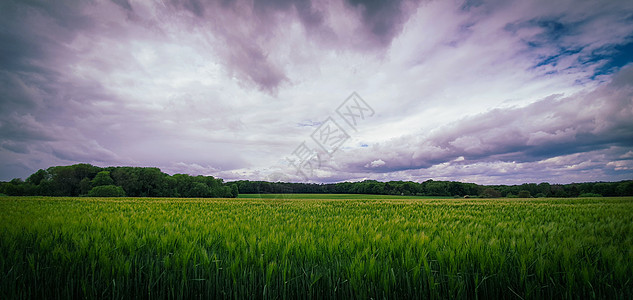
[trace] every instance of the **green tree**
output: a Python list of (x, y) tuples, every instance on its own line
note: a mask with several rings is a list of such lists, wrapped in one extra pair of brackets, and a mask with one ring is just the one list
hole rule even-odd
[(140, 185), (140, 197), (159, 197), (166, 196), (167, 188), (167, 183), (165, 179), (168, 175), (162, 172), (157, 168), (140, 168), (138, 177), (138, 181)]
[(80, 191), (80, 195), (85, 195), (90, 191), (92, 187), (91, 181), (87, 176), (80, 181), (79, 186)]
[(110, 174), (114, 181), (116, 186), (120, 186), (124, 189), (127, 196), (134, 197), (139, 197), (141, 193), (140, 184), (138, 179), (139, 173), (140, 168), (130, 167), (117, 167), (112, 170)]
[(88, 196), (93, 197), (123, 197), (125, 196), (125, 192), (121, 187), (113, 185), (104, 185), (102, 186), (97, 186), (93, 188), (89, 191)]
[(446, 182), (434, 181), (429, 180), (426, 183), (427, 194), (430, 196), (445, 196), (449, 195)]
[(40, 169), (34, 173), (27, 178), (26, 182), (29, 183), (36, 185), (38, 185), (44, 180), (49, 180), (50, 178), (49, 174), (44, 170), (42, 169)]
[(193, 183), (193, 179), (190, 175), (184, 174), (174, 174), (172, 177), (177, 180), (176, 181), (176, 192), (178, 197), (191, 197), (191, 191)]
[(564, 186), (559, 184), (554, 184), (556, 185), (551, 185), (551, 192), (553, 197), (561, 197), (559, 198), (569, 197), (568, 193), (565, 191)]
[(114, 180), (110, 177), (110, 172), (106, 171), (102, 171), (98, 173), (97, 174), (91, 182), (92, 186), (94, 187), (108, 185), (114, 185)]
[(10, 181), (11, 182), (6, 182), (2, 184), (2, 188), (0, 189), (0, 193), (1, 193), (12, 196), (21, 196), (26, 195), (25, 188), (25, 183), (19, 178), (15, 178)]
[(239, 190), (237, 185), (235, 184), (231, 184), (231, 194), (232, 198), (237, 198), (239, 194)]
[(205, 184), (200, 182), (193, 182), (191, 190), (189, 194), (190, 197), (195, 197), (200, 198), (211, 197), (211, 191), (209, 187)]
[(384, 188), (384, 183), (375, 183), (371, 185), (371, 190), (369, 191), (373, 194), (383, 194), (385, 193)]
[(461, 196), (466, 195), (465, 191), (464, 190), (463, 184), (459, 182), (450, 182), (448, 185), (448, 193), (451, 195), (456, 195)]
[(218, 195), (214, 195), (213, 197), (219, 197), (228, 198), (232, 198), (232, 190), (230, 186), (222, 186), (220, 190), (222, 193)]
[(604, 196), (616, 196), (617, 194), (617, 184), (606, 182), (599, 182), (594, 185), (592, 193), (600, 194)]
[(633, 181), (625, 181), (618, 184), (616, 189), (617, 191), (618, 196), (633, 196)]
[[(46, 185), (46, 195), (55, 196), (78, 196), (80, 192), (79, 182), (86, 177), (93, 178), (101, 169), (101, 168), (86, 164), (75, 164), (77, 165), (51, 167), (46, 170), (50, 177), (50, 185)], [(41, 181), (40, 184), (46, 181)]]
[(543, 194), (543, 197), (547, 197), (551, 192), (551, 187), (549, 183), (542, 183), (538, 184), (538, 189), (539, 193)]
[(518, 194), (518, 198), (531, 198), (531, 195), (529, 191), (525, 190), (521, 190)]
[(492, 188), (487, 188), (485, 189), (484, 189), (481, 195), (486, 198), (497, 198), (501, 197), (501, 193), (497, 190)]

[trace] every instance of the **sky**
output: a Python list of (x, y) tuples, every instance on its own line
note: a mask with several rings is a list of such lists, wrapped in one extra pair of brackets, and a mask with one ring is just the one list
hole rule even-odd
[(26, 177), (40, 168), (81, 163), (103, 166), (157, 167), (169, 174), (211, 175), (229, 181), (240, 179), (323, 183), (367, 180), (447, 180), (485, 184), (558, 183), (633, 180), (633, 1), (506, 1), (498, 0), (446, 1), (278, 0), (274, 1), (132, 0), (58, 1), (5, 0), (0, 2), (0, 181)]

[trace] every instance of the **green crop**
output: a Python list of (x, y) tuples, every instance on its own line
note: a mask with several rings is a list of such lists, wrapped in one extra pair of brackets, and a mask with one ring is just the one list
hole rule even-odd
[(633, 198), (613, 198), (493, 200), (487, 199), (319, 199), (302, 200), (282, 199), (188, 199), (0, 197), (0, 299), (41, 298), (311, 298), (426, 298), (433, 299), (456, 298), (590, 298), (629, 299), (633, 297)]
[(293, 199), (297, 200), (302, 199), (326, 199), (330, 200), (341, 199), (369, 200), (372, 199), (415, 199), (451, 199), (455, 197), (443, 196), (401, 196), (387, 195), (365, 194), (310, 194), (300, 193), (292, 194), (294, 193), (282, 194), (239, 194), (238, 198), (250, 198), (273, 199)]

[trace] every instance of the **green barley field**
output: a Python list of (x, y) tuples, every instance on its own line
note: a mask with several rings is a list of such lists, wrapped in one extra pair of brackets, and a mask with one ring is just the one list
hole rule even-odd
[(537, 199), (430, 199), (355, 195), (351, 196), (305, 195), (300, 198), (267, 196), (234, 199), (92, 198), (0, 197), (0, 299), (71, 298), (103, 298), (124, 299), (145, 298), (320, 299), (324, 298), (355, 299), (411, 298), (415, 299), (480, 298), (530, 299), (553, 298), (586, 299), (633, 299), (633, 198)]
[(330, 200), (341, 199), (367, 200), (378, 199), (452, 199), (455, 197), (445, 196), (400, 196), (386, 195), (368, 194), (364, 195), (354, 194), (239, 194), (238, 198), (253, 199), (291, 199), (295, 200), (304, 199), (326, 199)]

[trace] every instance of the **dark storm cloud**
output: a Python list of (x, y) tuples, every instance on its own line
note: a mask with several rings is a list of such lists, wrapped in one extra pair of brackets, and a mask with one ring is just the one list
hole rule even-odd
[[(533, 162), (570, 154), (595, 151), (612, 147), (627, 149), (633, 148), (633, 65), (621, 70), (613, 79), (611, 83), (587, 94), (582, 93), (567, 97), (552, 96), (524, 107), (516, 108), (498, 108), (482, 114), (467, 118), (424, 135), (403, 137), (391, 142), (354, 152), (352, 157), (346, 157), (351, 163), (346, 167), (352, 170), (366, 170), (372, 172), (388, 172), (401, 170), (427, 168), (437, 164), (450, 162), (457, 159), (468, 163), (501, 161), (510, 162)], [(372, 167), (371, 163), (380, 160), (385, 161), (380, 166)]]
[(0, 91), (4, 91), (0, 98), (0, 111), (2, 115), (12, 111), (27, 111), (34, 108), (39, 105), (38, 100), (39, 96), (38, 90), (24, 82), (18, 75), (2, 70), (0, 73)]
[(131, 5), (128, 0), (111, 0), (112, 2), (116, 4), (122, 8), (126, 10), (131, 11), (133, 10)]
[(399, 34), (402, 29), (403, 24), (405, 23), (412, 12), (407, 10), (403, 5), (406, 1), (401, 0), (393, 1), (359, 0), (346, 0), (350, 5), (361, 10), (363, 22), (373, 37), (382, 45), (389, 45), (394, 37)]
[(52, 132), (50, 128), (36, 120), (32, 115), (28, 114), (24, 115), (13, 114), (6, 116), (4, 116), (2, 121), (0, 121), (0, 136), (9, 141), (25, 141), (29, 142), (38, 141), (52, 141), (57, 139), (54, 132)]
[[(156, 132), (169, 130), (159, 125), (170, 117), (168, 112), (158, 117), (148, 114), (147, 108), (127, 107), (126, 103), (136, 102), (133, 96), (121, 96), (130, 89), (108, 90), (104, 85), (115, 86), (120, 83), (135, 85), (139, 78), (135, 75), (152, 76), (137, 65), (125, 63), (138, 51), (127, 46), (130, 41), (166, 41), (165, 32), (154, 16), (142, 11), (138, 12), (126, 1), (112, 1), (115, 3), (73, 3), (3, 2), (0, 11), (0, 63), (0, 169), (18, 172), (1, 172), (3, 179), (18, 176), (24, 177), (38, 168), (77, 162), (116, 164), (135, 164), (126, 154), (120, 155), (111, 151), (125, 145), (139, 144), (139, 140), (179, 134), (171, 132)], [(110, 77), (121, 70), (139, 72), (127, 78)], [(241, 54), (242, 60), (263, 58), (250, 48), (250, 52)], [(187, 2), (177, 9), (197, 9), (193, 2)], [(270, 72), (255, 79), (268, 84)], [(107, 47), (102, 53), (96, 46), (106, 43)], [(237, 158), (224, 160), (238, 162)], [(135, 18), (124, 18), (131, 15)], [(139, 148), (144, 146), (128, 146)]]
[(274, 15), (279, 12), (289, 12), (294, 8), (298, 14), (300, 19), (304, 25), (309, 28), (321, 25), (323, 17), (322, 13), (312, 8), (312, 0), (279, 0), (275, 1), (255, 0), (253, 4), (255, 12), (260, 16)]
[(230, 72), (235, 74), (240, 78), (246, 78), (255, 83), (260, 89), (274, 94), (277, 89), (287, 78), (282, 68), (277, 66), (269, 60), (268, 56), (262, 47), (245, 38), (234, 36), (226, 36), (225, 40), (233, 46), (221, 52), (225, 58)]
[[(117, 156), (99, 145), (93, 138), (87, 138), (80, 130), (88, 130), (91, 124), (78, 124), (76, 119), (85, 114), (90, 115), (91, 105), (94, 101), (115, 100), (116, 98), (103, 91), (99, 83), (88, 80), (79, 81), (71, 80), (69, 65), (75, 62), (76, 49), (68, 47), (79, 35), (96, 30), (95, 20), (84, 13), (84, 7), (91, 4), (74, 1), (3, 1), (0, 8), (0, 108), (0, 147), (5, 150), (0, 155), (4, 163), (1, 168), (21, 170), (28, 168), (33, 169), (33, 163), (42, 167), (51, 162), (43, 162), (42, 157), (52, 156), (54, 161), (97, 161), (104, 159), (111, 161), (117, 160)], [(32, 154), (33, 158), (28, 163), (14, 154)], [(125, 1), (116, 1), (120, 5), (125, 6)]]
[(311, 2), (308, 0), (298, 0), (294, 4), (301, 21), (306, 27), (311, 28), (318, 27), (322, 24), (323, 20), (323, 13), (319, 11), (314, 10), (311, 6)]
[[(607, 86), (603, 86), (627, 61), (629, 47), (632, 21), (624, 4), (595, 4), (591, 1), (534, 4), (530, 2), (470, 1), (463, 3), (432, 1), (421, 7), (419, 1), (295, 0), (212, 1), (194, 0), (135, 1), (126, 0), (70, 1), (0, 1), (0, 180), (26, 176), (39, 168), (81, 162), (121, 165), (157, 166), (167, 170), (197, 174), (239, 174), (243, 180), (267, 172), (265, 168), (293, 150), (305, 120), (319, 120), (330, 112), (327, 101), (356, 90), (363, 95), (374, 95), (389, 110), (390, 120), (375, 120), (387, 129), (363, 142), (370, 147), (338, 153), (324, 180), (362, 179), (367, 173), (384, 180), (408, 178), (429, 169), (442, 178), (465, 178), (469, 173), (496, 176), (514, 170), (514, 180), (520, 180), (522, 170), (537, 172), (542, 161), (556, 160), (551, 176), (559, 176), (558, 169), (570, 166), (582, 171), (598, 170), (597, 180), (630, 171), (631, 109), (631, 71), (623, 71)], [(604, 62), (608, 70), (593, 83), (592, 71)], [(433, 120), (425, 119), (429, 111), (440, 112)], [(415, 135), (417, 128), (436, 128)], [(561, 94), (532, 103), (550, 94)]]
[[(256, 0), (252, 2), (244, 1), (221, 1), (173, 0), (168, 2), (171, 9), (178, 11), (186, 11), (196, 18), (195, 23), (198, 30), (211, 30), (216, 38), (220, 38), (226, 46), (214, 46), (216, 52), (223, 56), (230, 72), (238, 77), (254, 84), (261, 89), (274, 94), (278, 87), (289, 80), (283, 67), (275, 62), (272, 58), (278, 55), (272, 46), (265, 43), (270, 37), (283, 35), (287, 28), (288, 19), (278, 17), (282, 15), (295, 15), (308, 33), (322, 47), (331, 47), (335, 49), (355, 49), (362, 48), (366, 51), (383, 51), (399, 33), (412, 12), (404, 7), (405, 1), (366, 1), (350, 0), (346, 2), (349, 10), (346, 14), (346, 18), (354, 19), (359, 12), (360, 21), (364, 28), (353, 37), (337, 35), (337, 32), (348, 30), (335, 23), (325, 23), (325, 15), (332, 15), (326, 2), (305, 0), (284, 0), (270, 1)], [(123, 4), (116, 2), (127, 9), (130, 3)]]
[[(0, 56), (0, 68), (3, 81), (15, 86), (12, 92), (11, 88), (3, 89), (2, 102), (15, 100), (12, 94), (17, 93), (25, 89), (24, 82), (32, 89), (44, 90), (50, 87), (60, 75), (59, 70), (62, 65), (72, 58), (72, 53), (67, 48), (66, 44), (71, 42), (79, 32), (93, 28), (93, 20), (81, 13), (82, 4), (69, 1), (50, 2), (26, 1), (3, 1), (0, 5)], [(28, 102), (31, 97), (26, 97), (18, 97)]]
[[(348, 6), (355, 10), (360, 12), (361, 17), (361, 21), (369, 34), (369, 38), (374, 39), (380, 46), (387, 46), (401, 30), (403, 25), (414, 10), (416, 1), (412, 2), (408, 9), (404, 4), (411, 1), (400, 0), (394, 1), (352, 0), (345, 0)], [(334, 26), (331, 24), (323, 24), (324, 13), (327, 13), (327, 5), (322, 5), (321, 1), (301, 0), (279, 0), (275, 1), (255, 0), (254, 3), (255, 10), (259, 16), (275, 14), (280, 11), (286, 12), (294, 8), (298, 14), (301, 21), (306, 28), (313, 28), (323, 26)], [(322, 6), (325, 12), (315, 9), (316, 6)]]
[(13, 141), (7, 141), (3, 143), (2, 142), (1, 146), (6, 149), (13, 152), (21, 154), (28, 154), (30, 151), (27, 144), (25, 143), (21, 143)]
[(173, 0), (168, 2), (171, 9), (178, 11), (186, 11), (192, 14), (194, 20), (182, 20), (186, 22), (193, 21), (194, 29), (202, 32), (208, 31), (216, 38), (222, 40), (221, 44), (212, 45), (213, 51), (222, 57), (229, 73), (270, 93), (274, 93), (281, 84), (288, 80), (282, 67), (276, 65), (270, 58), (271, 53), (265, 50), (266, 46), (262, 41), (262, 37), (271, 36), (282, 29), (275, 18), (276, 13), (288, 13), (294, 6), (306, 27), (318, 26), (319, 16), (311, 11), (309, 2), (296, 1), (256, 1), (251, 4), (244, 5), (243, 1), (211, 1), (203, 2), (195, 0)]
[[(76, 29), (90, 27), (90, 21), (67, 11), (62, 13), (63, 9), (55, 6), (49, 10), (48, 6), (23, 3), (16, 4), (10, 1), (3, 3), (0, 12), (0, 26), (4, 30), (0, 30), (0, 66), (3, 70), (25, 72), (52, 72), (47, 70), (48, 64), (42, 62), (54, 60), (64, 56), (63, 49), (60, 49), (60, 44), (70, 41), (74, 37)], [(33, 21), (28, 23), (23, 22), (29, 19)]]
[(168, 2), (173, 6), (173, 7), (186, 10), (190, 12), (194, 15), (201, 18), (205, 17), (205, 7), (200, 1), (196, 0), (172, 0)]

